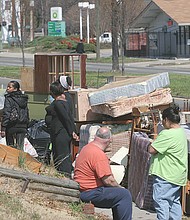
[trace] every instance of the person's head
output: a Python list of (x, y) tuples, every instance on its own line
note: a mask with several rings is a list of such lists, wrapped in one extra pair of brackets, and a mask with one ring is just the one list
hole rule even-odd
[(175, 105), (174, 105), (170, 107), (169, 107), (164, 110), (163, 109), (162, 116), (162, 122), (164, 127), (168, 129), (171, 127), (171, 124), (179, 124), (180, 120), (179, 110), (180, 112), (179, 106)]
[(60, 76), (58, 79), (58, 81), (62, 86), (65, 90), (68, 90), (72, 84), (72, 81), (70, 76)]
[(7, 90), (6, 88), (7, 93), (10, 93), (15, 91), (19, 91), (20, 89), (20, 84), (16, 81), (13, 80), (9, 82), (7, 86)]
[(95, 139), (94, 140), (100, 144), (103, 151), (107, 150), (106, 149), (109, 145), (111, 141), (111, 132), (109, 128), (105, 127), (102, 127), (98, 129), (95, 135)]
[(56, 82), (51, 83), (50, 88), (50, 95), (54, 98), (55, 98), (62, 95), (63, 93), (64, 95), (64, 90), (60, 83), (58, 81), (54, 81)]

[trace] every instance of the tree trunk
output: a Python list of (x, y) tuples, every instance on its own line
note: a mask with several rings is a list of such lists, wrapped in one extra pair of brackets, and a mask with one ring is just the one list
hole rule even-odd
[(116, 0), (112, 0), (112, 71), (119, 71), (119, 54), (118, 37), (118, 28), (119, 24), (118, 11), (118, 6)]
[(96, 60), (98, 61), (100, 58), (100, 43), (99, 39), (100, 35), (100, 0), (96, 0)]

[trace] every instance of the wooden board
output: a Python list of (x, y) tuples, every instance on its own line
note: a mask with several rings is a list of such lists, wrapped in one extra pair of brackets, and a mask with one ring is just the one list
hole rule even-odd
[[(29, 154), (17, 149), (13, 148), (12, 147), (1, 144), (0, 145), (0, 158), (1, 162), (13, 165), (18, 167), (21, 163), (28, 169), (36, 173), (39, 173), (40, 169), (42, 164), (36, 160), (36, 159), (29, 155)], [(19, 162), (22, 157), (23, 162)]]
[(27, 67), (22, 67), (21, 70), (21, 87), (22, 91), (33, 92), (34, 92), (34, 81), (33, 68)]
[(96, 89), (80, 89), (76, 90), (69, 90), (70, 95), (71, 94), (74, 106), (74, 117), (75, 121), (79, 122), (82, 121), (94, 121), (103, 120), (102, 115), (92, 112), (91, 106), (90, 106), (88, 98), (88, 94), (90, 91), (94, 91)]

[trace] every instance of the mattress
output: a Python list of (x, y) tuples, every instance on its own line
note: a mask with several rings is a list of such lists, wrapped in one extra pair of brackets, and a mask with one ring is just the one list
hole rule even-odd
[(118, 100), (110, 102), (105, 102), (107, 103), (91, 106), (92, 111), (95, 113), (104, 114), (109, 115), (113, 117), (117, 117), (128, 114), (132, 112), (132, 108), (137, 107), (145, 106), (149, 107), (154, 107), (162, 105), (166, 105), (170, 103), (172, 103), (173, 99), (171, 95), (171, 91), (170, 88), (158, 89), (155, 91), (148, 94), (142, 95), (141, 96), (128, 98), (124, 97), (118, 99)]
[(112, 101), (114, 101), (122, 97), (133, 97), (142, 95), (147, 94), (152, 92), (156, 89), (165, 87), (169, 85), (170, 84), (169, 77), (168, 73), (167, 72), (156, 75), (151, 75), (132, 78), (130, 78), (126, 80), (119, 81), (108, 84), (95, 91), (91, 92), (88, 94), (89, 100), (91, 106), (102, 104)]

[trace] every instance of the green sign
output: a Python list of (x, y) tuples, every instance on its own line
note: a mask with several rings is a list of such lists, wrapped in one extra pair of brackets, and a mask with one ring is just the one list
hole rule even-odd
[(65, 22), (63, 21), (51, 21), (49, 22), (48, 23), (48, 36), (60, 36), (65, 37), (66, 35), (65, 26)]

